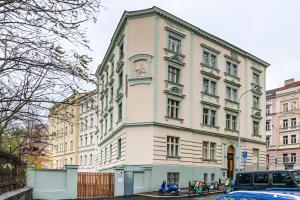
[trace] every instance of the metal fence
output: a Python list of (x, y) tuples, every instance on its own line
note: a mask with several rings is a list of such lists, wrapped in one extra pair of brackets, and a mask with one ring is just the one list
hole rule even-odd
[(2, 150), (0, 150), (0, 194), (5, 193), (5, 192), (15, 190), (20, 188), (25, 187), (26, 181), (26, 167), (25, 163), (22, 162), (21, 159), (9, 153), (5, 152)]

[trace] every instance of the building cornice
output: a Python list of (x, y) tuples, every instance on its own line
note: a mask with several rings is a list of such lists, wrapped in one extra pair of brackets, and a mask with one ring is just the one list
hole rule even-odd
[(127, 20), (131, 18), (140, 18), (150, 16), (158, 15), (178, 24), (191, 31), (215, 43), (224, 47), (256, 62), (264, 67), (268, 67), (270, 64), (257, 57), (238, 47), (224, 40), (205, 31), (179, 18), (159, 8), (154, 6), (154, 7), (146, 9), (133, 11), (125, 11), (122, 16), (112, 37), (111, 42), (106, 53), (102, 62), (98, 67), (96, 73), (97, 77), (100, 72), (103, 65), (104, 67), (110, 57), (112, 51), (120, 34), (121, 34)]

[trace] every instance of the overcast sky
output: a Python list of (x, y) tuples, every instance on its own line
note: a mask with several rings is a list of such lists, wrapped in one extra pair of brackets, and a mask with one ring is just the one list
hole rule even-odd
[(87, 30), (88, 38), (91, 42), (90, 45), (94, 52), (90, 53), (94, 60), (91, 66), (92, 72), (95, 72), (97, 67), (101, 62), (109, 45), (113, 33), (124, 11), (128, 11), (149, 8), (153, 6), (159, 7), (194, 25), (239, 47), (249, 52), (271, 64), (267, 71), (267, 89), (270, 89), (282, 86), (285, 79), (294, 78), (300, 81), (300, 1), (296, 0), (253, 0), (249, 1), (235, 0), (229, 0), (225, 1), (217, 0), (103, 0), (102, 4), (105, 8), (98, 16), (98, 22), (95, 24), (89, 24)]

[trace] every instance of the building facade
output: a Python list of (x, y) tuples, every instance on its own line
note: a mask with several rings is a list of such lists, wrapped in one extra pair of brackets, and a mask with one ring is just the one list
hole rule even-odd
[(77, 165), (79, 164), (78, 160), (79, 156), (78, 152), (79, 140), (79, 127), (80, 119), (79, 104), (78, 99), (84, 94), (73, 94), (62, 102), (56, 104), (51, 107), (48, 119), (48, 123), (49, 137), (51, 141), (51, 145), (49, 147), (51, 151), (50, 159), (51, 159), (53, 168), (62, 168), (68, 164), (73, 165)]
[(266, 114), (266, 132), (267, 154), (267, 167), (270, 169), (300, 169), (300, 159), (298, 158), (300, 154), (300, 147), (299, 143), (300, 131), (299, 125), (300, 115), (299, 107), (300, 93), (300, 81), (294, 81), (294, 79), (289, 79), (291, 80), (286, 80), (284, 86), (274, 89), (267, 91)]
[(97, 161), (97, 141), (99, 141), (97, 121), (98, 110), (97, 95), (96, 91), (92, 91), (79, 99), (80, 105), (80, 128), (79, 151), (79, 165), (80, 165), (78, 170), (84, 172), (96, 172), (97, 170), (96, 159)]
[(98, 79), (100, 136), (99, 143), (99, 159), (97, 163), (99, 171), (116, 171), (116, 195), (129, 194), (153, 190), (157, 190), (163, 179), (170, 183), (179, 182), (182, 187), (187, 187), (190, 180), (215, 181), (224, 181), (228, 176), (232, 177), (239, 170), (244, 168), (240, 163), (238, 136), (241, 140), (241, 151), (247, 151), (247, 157), (245, 165), (246, 170), (266, 169), (266, 151), (264, 126), (265, 118), (265, 73), (269, 64), (241, 49), (196, 27), (156, 7), (137, 11), (124, 12), (113, 36), (111, 43), (105, 56), (96, 73)]

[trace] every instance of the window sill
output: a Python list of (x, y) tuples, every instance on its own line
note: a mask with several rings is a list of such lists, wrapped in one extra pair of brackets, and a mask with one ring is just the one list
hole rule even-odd
[(217, 161), (216, 159), (212, 159), (202, 158), (202, 161), (214, 162), (218, 162)]
[(174, 82), (167, 80), (165, 80), (165, 82), (170, 84), (175, 85), (180, 87), (184, 87), (184, 85)]
[(227, 73), (229, 72), (224, 72), (224, 75), (227, 76), (228, 76), (235, 79), (239, 81), (240, 79), (241, 78), (235, 75)]
[(213, 128), (219, 129), (221, 127), (215, 126), (210, 125), (202, 123), (199, 125), (203, 126)]
[(257, 137), (261, 138), (262, 136), (263, 135), (252, 134), (252, 137)]
[(201, 91), (201, 94), (205, 95), (219, 99), (220, 97), (213, 94), (208, 93), (203, 91)]
[(225, 99), (225, 101), (238, 105), (239, 105), (239, 102), (233, 100), (227, 99)]
[(115, 123), (118, 124), (121, 122), (122, 122), (122, 118), (120, 119)]
[(212, 67), (206, 64), (201, 62), (200, 64), (202, 67), (206, 67), (207, 68), (215, 71), (219, 73), (220, 71), (218, 68), (214, 67)]
[(166, 159), (175, 159), (180, 160), (180, 157), (178, 156), (168, 156), (167, 154)]
[(169, 119), (179, 121), (182, 123), (184, 120), (185, 119), (171, 117), (169, 116), (165, 116), (165, 119), (168, 120)]
[(227, 131), (238, 133), (240, 132), (237, 130), (225, 128), (224, 130)]
[(184, 57), (186, 56), (181, 53), (176, 52), (171, 50), (167, 48), (164, 48), (165, 51), (175, 54), (183, 58), (186, 58)]

